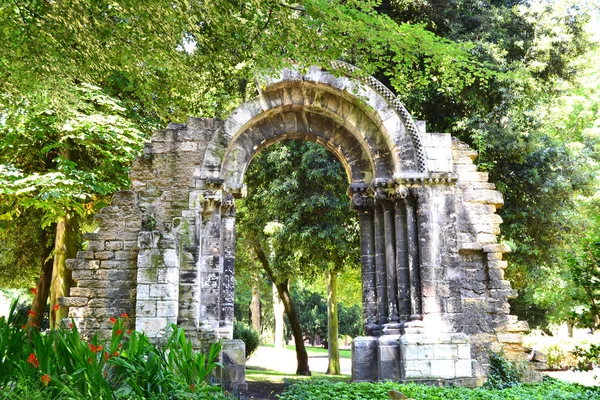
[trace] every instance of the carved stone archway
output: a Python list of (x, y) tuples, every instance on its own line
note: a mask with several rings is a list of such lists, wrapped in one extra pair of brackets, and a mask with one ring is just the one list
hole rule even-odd
[(109, 317), (127, 312), (135, 321), (135, 327), (160, 343), (170, 323), (184, 327), (199, 349), (218, 338), (224, 339), (224, 382), (244, 382), (243, 346), (232, 338), (235, 254), (235, 199), (243, 194), (243, 176), (253, 156), (270, 144), (285, 139), (311, 140), (329, 149), (345, 167), (348, 176), (350, 204), (359, 214), (361, 237), (363, 308), (366, 335), (353, 341), (353, 380), (440, 380), (475, 385), (485, 378), (488, 350), (505, 348), (515, 357), (524, 359), (521, 333), (528, 327), (510, 315), (507, 299), (515, 294), (503, 277), (506, 264), (501, 255), (510, 249), (496, 241), (501, 219), (494, 213), (503, 203), (501, 195), (473, 163), (476, 153), (448, 134), (427, 133), (423, 122), (415, 123), (398, 99), (373, 77), (352, 79), (342, 73), (352, 72), (352, 67), (342, 63), (332, 64), (342, 77), (314, 67), (305, 74), (285, 69), (279, 77), (265, 79), (258, 97), (241, 105), (226, 120), (190, 118), (186, 124), (170, 124), (166, 130), (156, 132), (131, 170), (132, 191), (115, 193), (111, 205), (98, 213), (99, 232), (86, 235), (89, 247), (69, 262), (76, 285), (62, 302), (82, 331), (109, 335)]

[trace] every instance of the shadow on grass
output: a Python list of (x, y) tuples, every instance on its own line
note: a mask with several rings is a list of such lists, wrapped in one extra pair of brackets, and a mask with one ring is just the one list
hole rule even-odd
[(314, 379), (323, 380), (327, 380), (333, 382), (349, 382), (351, 378), (349, 375), (329, 375), (317, 372), (313, 372), (311, 377), (292, 374), (289, 374), (265, 368), (257, 367), (246, 368), (246, 380), (249, 382), (261, 382), (284, 383), (292, 383), (298, 381), (302, 381)]

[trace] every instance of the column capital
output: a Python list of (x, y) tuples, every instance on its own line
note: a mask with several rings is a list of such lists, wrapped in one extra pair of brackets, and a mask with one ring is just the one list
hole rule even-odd
[(227, 193), (224, 197), (221, 204), (221, 215), (224, 216), (236, 216), (235, 200), (233, 195), (231, 193)]
[(371, 191), (368, 184), (360, 183), (351, 183), (348, 189), (348, 194), (351, 199), (351, 207), (360, 213), (368, 213), (373, 212), (374, 202)]

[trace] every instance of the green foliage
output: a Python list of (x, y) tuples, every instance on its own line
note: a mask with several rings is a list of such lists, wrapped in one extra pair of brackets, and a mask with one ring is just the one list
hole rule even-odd
[(80, 337), (76, 325), (66, 329), (51, 330), (41, 333), (27, 325), (27, 315), (17, 314), (15, 301), (8, 318), (0, 318), (0, 397), (10, 399), (32, 398), (107, 399), (121, 398), (126, 399), (219, 398), (222, 389), (208, 384), (211, 372), (220, 364), (216, 362), (220, 352), (220, 344), (213, 345), (208, 355), (193, 352), (191, 341), (186, 339), (182, 329), (172, 326), (172, 332), (166, 345), (162, 348), (154, 347), (145, 335), (134, 331), (128, 331), (128, 318), (124, 315), (120, 318), (115, 318), (110, 340), (101, 343), (96, 336), (88, 343)]
[(248, 187), (248, 196), (239, 203), (238, 218), (240, 251), (252, 259), (253, 246), (260, 246), (268, 257), (277, 281), (293, 278), (316, 279), (327, 269), (359, 265), (358, 224), (354, 211), (349, 208), (349, 200), (345, 194), (348, 185), (342, 165), (323, 147), (309, 142), (287, 141), (274, 144), (256, 156), (246, 174), (245, 181)]
[(576, 366), (577, 363), (575, 358), (572, 353), (567, 350), (565, 350), (563, 345), (559, 344), (554, 344), (543, 348), (543, 352), (547, 358), (548, 369), (556, 369), (558, 370), (565, 369)]
[(524, 384), (501, 390), (497, 389), (472, 389), (461, 387), (447, 388), (413, 384), (407, 384), (403, 385), (391, 382), (379, 383), (354, 383), (332, 382), (323, 380), (301, 381), (288, 387), (279, 398), (283, 400), (337, 400), (342, 399), (365, 400), (388, 399), (388, 391), (393, 390), (398, 391), (410, 398), (418, 400), (536, 400), (543, 399), (584, 400), (600, 398), (600, 387), (586, 387), (549, 379), (541, 384)]
[(33, 287), (35, 280), (38, 276), (45, 261), (50, 256), (53, 249), (54, 232), (52, 231), (53, 225), (46, 228), (40, 228), (40, 221), (44, 215), (41, 210), (30, 209), (25, 211), (13, 221), (0, 221), (0, 287), (7, 288), (14, 288)]
[(260, 344), (260, 337), (259, 332), (252, 327), (242, 322), (234, 321), (233, 339), (241, 339), (245, 344), (245, 351), (246, 359), (249, 359), (252, 354), (257, 350)]
[[(298, 315), (305, 337), (310, 343), (316, 343), (317, 339), (326, 340), (328, 335), (327, 328), (327, 307), (326, 300), (321, 293), (314, 292), (300, 285), (294, 285), (290, 292), (295, 305), (300, 311)], [(362, 314), (362, 310), (359, 306), (355, 305), (348, 307), (342, 302), (338, 302), (339, 334), (354, 337), (359, 336), (363, 332)], [(291, 331), (288, 325), (287, 330)]]
[(9, 220), (19, 215), (23, 209), (32, 208), (42, 211), (41, 227), (47, 226), (70, 210), (74, 210), (81, 216), (89, 215), (96, 206), (104, 204), (103, 197), (128, 186), (127, 168), (140, 151), (144, 137), (136, 125), (125, 118), (125, 110), (118, 101), (105, 94), (100, 88), (86, 84), (73, 85), (68, 97), (57, 99), (45, 93), (39, 93), (33, 101), (28, 100), (14, 101), (0, 109), (3, 118), (0, 123), (0, 220)]
[(574, 369), (578, 371), (587, 371), (592, 369), (596, 366), (600, 365), (600, 344), (595, 344), (591, 343), (587, 348), (583, 346), (576, 346), (572, 353), (576, 357), (578, 362)]
[(489, 363), (490, 365), (488, 375), (488, 379), (484, 385), (485, 388), (492, 389), (496, 389), (500, 390), (512, 387), (520, 384), (522, 372), (521, 366), (509, 361), (501, 354), (491, 352), (489, 355)]

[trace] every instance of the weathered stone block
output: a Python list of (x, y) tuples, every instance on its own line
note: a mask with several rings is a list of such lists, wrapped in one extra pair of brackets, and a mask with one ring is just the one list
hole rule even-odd
[(470, 359), (460, 359), (462, 360), (457, 360), (455, 363), (455, 373), (456, 377), (460, 378), (461, 377), (472, 377), (473, 375), (472, 364), (472, 360)]
[(136, 317), (151, 317), (162, 316), (157, 314), (157, 302), (154, 300), (138, 300), (136, 306)]
[(84, 307), (88, 305), (89, 298), (85, 297), (62, 297), (60, 298), (59, 299), (59, 304), (64, 307)]
[(378, 380), (377, 357), (378, 338), (374, 337), (356, 337), (352, 343), (352, 381), (374, 381)]
[(113, 259), (114, 257), (114, 252), (110, 251), (101, 251), (99, 252), (95, 252), (94, 255), (93, 259), (94, 258), (97, 260), (106, 260)]
[(178, 301), (156, 301), (156, 316), (161, 317), (178, 317)]
[(431, 377), (434, 377), (447, 379), (451, 379), (456, 377), (455, 360), (445, 360), (447, 359), (441, 360), (436, 359), (431, 362)]
[(433, 359), (437, 361), (438, 360), (456, 360), (458, 357), (458, 345), (450, 344), (437, 344), (433, 346)]
[(176, 300), (178, 297), (178, 287), (174, 285), (166, 284), (155, 284), (150, 286), (150, 298), (160, 300)]

